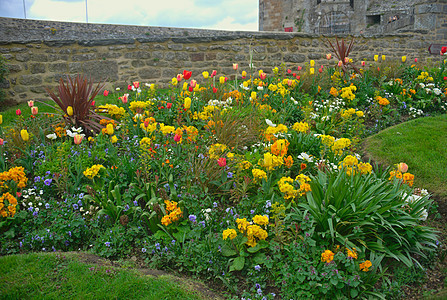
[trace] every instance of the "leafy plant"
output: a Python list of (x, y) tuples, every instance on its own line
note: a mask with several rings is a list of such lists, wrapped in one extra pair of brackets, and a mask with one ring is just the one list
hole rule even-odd
[(103, 86), (100, 82), (95, 86), (92, 80), (80, 75), (78, 75), (73, 79), (68, 76), (65, 83), (61, 77), (59, 82), (58, 91), (58, 95), (46, 88), (46, 90), (50, 96), (62, 111), (65, 122), (69, 125), (83, 128), (85, 133), (89, 135), (93, 132), (97, 133), (102, 129), (98, 122), (101, 119), (106, 118), (95, 113), (93, 109), (93, 105), (94, 99)]
[(354, 45), (355, 40), (354, 36), (350, 41), (348, 45), (342, 37), (340, 41), (336, 36), (336, 39), (334, 43), (332, 42), (328, 39), (326, 39), (327, 47), (331, 50), (332, 50), (338, 60), (342, 62), (341, 68), (345, 74), (348, 73), (348, 67), (349, 67), (353, 68), (356, 72), (360, 74), (360, 70), (349, 60), (349, 56), (352, 50)]

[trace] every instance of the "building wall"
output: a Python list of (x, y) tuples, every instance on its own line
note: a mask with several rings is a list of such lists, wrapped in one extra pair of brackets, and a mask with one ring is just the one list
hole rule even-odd
[(260, 0), (260, 7), (275, 9), (276, 12), (274, 16), (270, 13), (260, 14), (260, 31), (282, 31), (286, 28), (293, 27), (293, 32), (316, 33), (328, 33), (320, 29), (325, 21), (333, 16), (332, 12), (337, 12), (350, 22), (350, 30), (346, 33), (356, 34), (367, 33), (374, 34), (404, 32), (423, 30), (426, 34), (430, 34), (439, 39), (447, 37), (445, 29), (447, 10), (447, 0), (353, 0), (283, 0), (280, 5), (277, 0)]
[[(48, 99), (44, 87), (54, 88), (59, 80), (67, 75), (84, 74), (96, 80), (105, 82), (108, 89), (117, 87), (126, 88), (129, 83), (137, 80), (143, 83), (155, 83), (166, 87), (172, 78), (185, 69), (191, 70), (194, 78), (200, 81), (202, 71), (218, 70), (218, 75), (231, 77), (234, 73), (232, 63), (239, 63), (241, 70), (249, 70), (250, 52), (257, 70), (262, 69), (268, 73), (275, 67), (284, 63), (287, 67), (295, 70), (298, 65), (305, 67), (312, 58), (319, 65), (335, 65), (334, 61), (328, 62), (325, 57), (328, 50), (323, 39), (319, 35), (298, 33), (241, 32), (191, 29), (57, 22), (0, 18), (0, 55), (6, 58), (10, 72), (6, 80), (0, 84), (6, 91), (8, 99), (12, 102), (21, 102), (32, 99)], [(398, 59), (405, 54), (409, 60), (416, 57), (422, 60), (428, 56), (427, 47), (434, 42), (426, 34), (413, 32), (407, 34), (359, 36), (351, 56), (356, 61), (364, 60), (372, 62), (375, 54), (385, 54), (390, 59)]]

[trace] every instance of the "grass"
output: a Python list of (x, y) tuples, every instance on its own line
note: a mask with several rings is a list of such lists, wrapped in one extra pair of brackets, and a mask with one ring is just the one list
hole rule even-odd
[(415, 119), (386, 129), (373, 136), (366, 139), (364, 143), (364, 147), (369, 157), (373, 160), (381, 164), (392, 165), (401, 162), (405, 162), (409, 167), (409, 172), (415, 175), (415, 186), (428, 189), (432, 193), (444, 198), (447, 198), (447, 153), (446, 149), (447, 145), (447, 115), (441, 115), (439, 116)]
[(138, 299), (206, 299), (197, 292), (192, 291), (187, 282), (181, 282), (173, 277), (165, 275), (157, 277), (143, 275), (134, 270), (87, 264), (80, 261), (80, 253), (66, 253), (62, 254), (52, 253), (34, 253), (30, 254), (6, 256), (0, 257), (0, 283), (1, 299)]

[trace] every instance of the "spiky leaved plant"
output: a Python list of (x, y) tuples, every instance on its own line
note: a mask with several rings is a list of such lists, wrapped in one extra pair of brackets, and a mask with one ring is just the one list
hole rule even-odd
[(348, 44), (343, 38), (339, 39), (336, 36), (335, 41), (336, 42), (331, 42), (330, 40), (326, 38), (326, 46), (331, 50), (338, 60), (342, 62), (342, 63), (341, 67), (344, 73), (347, 73), (348, 67), (354, 68), (355, 72), (356, 72), (360, 74), (360, 70), (352, 63), (349, 60), (349, 56), (352, 51), (354, 46), (355, 38), (353, 37)]
[(103, 87), (103, 84), (99, 83), (95, 85), (93, 81), (85, 76), (79, 74), (73, 79), (68, 75), (66, 82), (61, 78), (59, 82), (58, 91), (58, 96), (54, 92), (47, 88), (46, 89), (49, 95), (62, 111), (62, 116), (68, 126), (82, 127), (87, 136), (100, 131), (102, 126), (99, 124), (99, 120), (103, 117), (95, 113), (93, 103), (94, 99)]

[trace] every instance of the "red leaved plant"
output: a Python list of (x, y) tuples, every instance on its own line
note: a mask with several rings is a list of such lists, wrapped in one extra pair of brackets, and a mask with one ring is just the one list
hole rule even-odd
[(334, 43), (332, 42), (328, 39), (326, 39), (327, 47), (331, 50), (332, 50), (337, 59), (342, 62), (342, 66), (341, 66), (344, 73), (348, 72), (347, 71), (348, 66), (352, 67), (356, 72), (360, 74), (360, 70), (352, 64), (349, 60), (349, 56), (353, 48), (355, 39), (353, 37), (349, 43), (348, 45), (342, 37), (340, 41), (336, 36), (336, 39)]
[[(103, 84), (99, 83), (95, 86), (92, 80), (88, 80), (85, 76), (78, 75), (73, 79), (68, 76), (66, 82), (62, 79), (60, 79), (58, 89), (58, 95), (57, 95), (46, 87), (46, 90), (54, 102), (59, 106), (62, 111), (62, 116), (68, 126), (82, 127), (84, 129), (84, 133), (88, 136), (94, 133), (98, 133), (102, 127), (99, 123), (99, 120), (103, 117), (95, 113), (93, 103), (94, 99), (103, 87)], [(66, 111), (71, 107), (70, 111), (71, 115)]]

